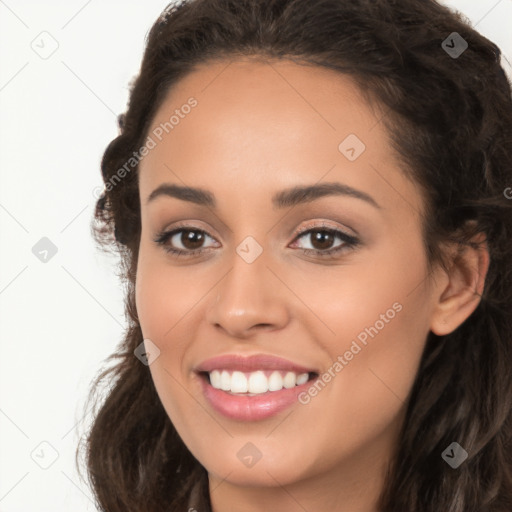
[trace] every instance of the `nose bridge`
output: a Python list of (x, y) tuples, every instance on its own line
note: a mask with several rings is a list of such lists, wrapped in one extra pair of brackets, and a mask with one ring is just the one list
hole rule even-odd
[(271, 251), (267, 251), (252, 237), (246, 237), (236, 248), (230, 262), (230, 269), (223, 279), (217, 285), (213, 303), (209, 310), (208, 321), (223, 328), (233, 336), (243, 336), (245, 332), (256, 326), (280, 328), (285, 324), (287, 317), (286, 299), (283, 295), (278, 281), (268, 267), (272, 264), (269, 259)]
[(255, 245), (255, 242), (243, 240), (236, 249), (231, 261), (231, 268), (222, 287), (221, 295), (242, 298), (247, 298), (254, 302), (261, 296), (267, 295), (266, 286), (270, 273), (267, 266), (269, 264), (267, 251), (263, 252), (263, 247), (258, 245), (262, 249), (258, 249)]

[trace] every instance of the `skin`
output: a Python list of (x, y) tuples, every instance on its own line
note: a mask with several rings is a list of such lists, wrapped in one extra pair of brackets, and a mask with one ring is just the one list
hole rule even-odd
[[(307, 67), (286, 61), (258, 61), (243, 59), (204, 64), (176, 84), (156, 114), (148, 135), (192, 96), (199, 102), (142, 160), (139, 171), (142, 227), (136, 284), (136, 304), (143, 335), (157, 345), (161, 354), (149, 367), (163, 406), (189, 450), (208, 471), (214, 512), (279, 510), (283, 512), (331, 510), (357, 512), (375, 512), (387, 463), (394, 452), (405, 408), (429, 330), (441, 335), (455, 330), (477, 307), (488, 266), (488, 250), (466, 250), (449, 272), (437, 268), (429, 276), (421, 232), (423, 201), (419, 190), (400, 168), (379, 118), (384, 114), (364, 101), (350, 78), (324, 69)], [(396, 302), (403, 307), (306, 406), (298, 403), (271, 418), (254, 422), (236, 422), (215, 412), (203, 396), (194, 367), (209, 357), (229, 353), (274, 355), (326, 372), (364, 329), (374, 325)], [(274, 209), (270, 198), (283, 188), (335, 181), (368, 193), (380, 207), (347, 195), (332, 195), (284, 209)], [(176, 235), (173, 239), (176, 248), (211, 247), (197, 256), (177, 258), (153, 241), (160, 231), (173, 229), (180, 221), (209, 235), (195, 246)], [(322, 246), (308, 234), (296, 237), (299, 230), (324, 224), (357, 237), (360, 244), (328, 257), (304, 253), (302, 249), (329, 249), (344, 244), (338, 237)], [(218, 204), (215, 209), (163, 195), (147, 203), (150, 193), (164, 182), (199, 187), (212, 191)], [(337, 147), (350, 134), (356, 134), (367, 148), (352, 162)], [(258, 259), (248, 264), (235, 249), (249, 235), (264, 249)], [(236, 454), (249, 441), (262, 453), (261, 459), (249, 469)]]

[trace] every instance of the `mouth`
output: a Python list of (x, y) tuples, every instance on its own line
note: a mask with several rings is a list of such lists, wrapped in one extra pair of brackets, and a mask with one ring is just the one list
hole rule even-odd
[(279, 392), (284, 389), (291, 389), (297, 386), (301, 386), (318, 377), (318, 373), (314, 372), (307, 372), (299, 373), (291, 371), (267, 370), (258, 370), (251, 372), (236, 371), (225, 369), (216, 369), (209, 372), (203, 371), (198, 373), (209, 385), (215, 389), (223, 391), (233, 395), (256, 396), (264, 394)]
[(196, 368), (196, 373), (199, 377), (205, 399), (215, 411), (231, 419), (242, 421), (256, 421), (271, 417), (296, 403), (299, 395), (307, 389), (319, 377), (319, 372), (293, 363), (284, 359), (272, 356), (262, 355), (244, 357), (235, 354), (216, 357), (204, 362)]

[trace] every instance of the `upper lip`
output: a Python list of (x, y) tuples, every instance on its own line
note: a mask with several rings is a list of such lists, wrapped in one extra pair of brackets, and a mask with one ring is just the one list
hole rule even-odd
[(226, 354), (207, 359), (201, 363), (194, 369), (198, 372), (210, 372), (214, 370), (237, 370), (243, 372), (250, 372), (258, 370), (278, 370), (295, 372), (299, 374), (304, 373), (317, 373), (316, 370), (300, 365), (283, 358), (265, 354), (261, 354), (249, 356), (243, 356), (239, 354)]

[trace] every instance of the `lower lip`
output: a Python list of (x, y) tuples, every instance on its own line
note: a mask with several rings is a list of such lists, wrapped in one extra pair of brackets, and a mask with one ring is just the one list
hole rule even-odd
[(284, 388), (280, 391), (276, 391), (250, 396), (241, 394), (237, 395), (215, 388), (210, 384), (206, 376), (201, 375), (200, 379), (204, 395), (215, 411), (229, 418), (240, 421), (256, 421), (271, 417), (278, 414), (298, 401), (298, 395), (302, 392), (309, 388), (316, 378), (311, 379), (305, 383), (288, 389)]

